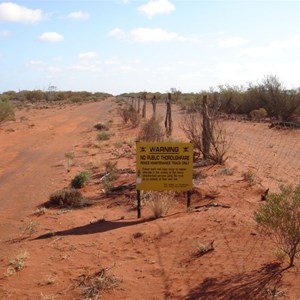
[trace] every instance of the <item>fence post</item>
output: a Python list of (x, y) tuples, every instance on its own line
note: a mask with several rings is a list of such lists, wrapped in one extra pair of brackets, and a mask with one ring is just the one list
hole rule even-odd
[(172, 122), (171, 105), (171, 93), (168, 93), (167, 99), (166, 101), (167, 111), (166, 109), (165, 125), (166, 133), (167, 137), (171, 136), (172, 132)]
[(209, 159), (211, 140), (211, 128), (210, 121), (209, 117), (208, 110), (207, 96), (205, 95), (203, 96), (202, 111), (203, 122), (202, 129), (202, 137), (203, 153), (204, 160)]

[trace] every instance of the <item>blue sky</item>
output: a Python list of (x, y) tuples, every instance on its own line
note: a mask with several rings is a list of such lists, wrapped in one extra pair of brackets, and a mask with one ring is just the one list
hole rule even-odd
[(16, 0), (0, 2), (0, 93), (9, 90), (37, 89), (46, 90), (52, 84), (59, 90), (75, 90), (99, 91), (117, 94), (124, 92), (155, 91), (165, 92), (174, 87), (184, 92), (196, 92), (223, 84), (244, 85), (261, 81), (265, 75), (277, 75), (287, 88), (298, 88), (300, 84), (299, 72), (300, 68), (300, 1), (248, 1), (154, 0)]

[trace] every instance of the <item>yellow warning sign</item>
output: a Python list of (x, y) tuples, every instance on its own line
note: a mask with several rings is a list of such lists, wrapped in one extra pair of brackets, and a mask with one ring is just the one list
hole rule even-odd
[(154, 142), (137, 142), (136, 147), (137, 156), (136, 169), (136, 190), (172, 190), (185, 191), (192, 190), (193, 151), (192, 143)]

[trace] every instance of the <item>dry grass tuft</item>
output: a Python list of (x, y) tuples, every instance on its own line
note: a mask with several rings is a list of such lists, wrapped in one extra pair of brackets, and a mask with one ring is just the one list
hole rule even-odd
[(109, 291), (119, 286), (120, 282), (120, 280), (115, 277), (115, 276), (107, 274), (108, 269), (104, 268), (103, 268), (91, 275), (88, 275), (84, 274), (80, 276), (79, 275), (78, 284), (83, 289), (82, 294), (84, 297), (84, 299), (95, 300), (100, 299), (102, 293), (108, 291)]
[(153, 217), (155, 218), (159, 218), (167, 214), (174, 201), (174, 192), (169, 192), (163, 191), (165, 192), (155, 191), (149, 191), (145, 193), (144, 192), (145, 201), (145, 205), (150, 208), (153, 213)]

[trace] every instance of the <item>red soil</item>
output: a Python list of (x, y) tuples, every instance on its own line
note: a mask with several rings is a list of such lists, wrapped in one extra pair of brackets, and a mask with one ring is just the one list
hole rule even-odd
[[(192, 206), (197, 208), (187, 212), (185, 194), (176, 192), (174, 202), (166, 217), (152, 220), (150, 208), (143, 208), (141, 220), (136, 219), (135, 204), (135, 192), (127, 190), (119, 194), (105, 195), (100, 179), (104, 169), (103, 164), (108, 160), (118, 163), (118, 168), (135, 169), (135, 140), (138, 130), (123, 125), (117, 114), (115, 102), (110, 99), (103, 102), (39, 110), (21, 111), (17, 112), (17, 121), (2, 124), (0, 130), (0, 299), (85, 299), (78, 281), (81, 275), (92, 275), (103, 268), (108, 268), (107, 274), (117, 277), (120, 283), (113, 290), (100, 293), (103, 299), (272, 299), (273, 294), (284, 299), (300, 299), (299, 273), (296, 267), (279, 274), (281, 268), (287, 265), (287, 260), (280, 267), (272, 253), (274, 246), (269, 239), (258, 232), (252, 215), (260, 204), (260, 196), (266, 188), (277, 192), (279, 183), (295, 183), (299, 180), (300, 158), (298, 131), (282, 131), (268, 128), (267, 124), (259, 124), (230, 121), (224, 123), (232, 138), (230, 156), (225, 166), (201, 167), (201, 173), (207, 176), (195, 181), (195, 191), (192, 196)], [(93, 181), (81, 192), (95, 203), (91, 207), (68, 211), (49, 209), (39, 217), (32, 212), (49, 199), (49, 194), (68, 185), (77, 172), (92, 168)], [(92, 128), (95, 123), (113, 120), (111, 130), (114, 134), (109, 141), (96, 142), (97, 132)], [(10, 275), (10, 262), (25, 251), (27, 255), (25, 268)], [(213, 240), (215, 249), (201, 256), (196, 254), (200, 244), (207, 244)], [(135, 175), (127, 173), (121, 176), (113, 185), (134, 183)], [(65, 152), (75, 152), (74, 164), (67, 173)], [(255, 184), (251, 186), (244, 180), (242, 174), (250, 169), (255, 176)], [(174, 139), (182, 139), (184, 136), (177, 123), (173, 135)], [(213, 202), (227, 204), (231, 208), (217, 207), (200, 207)], [(179, 120), (181, 116), (180, 110), (174, 110), (174, 120)], [(159, 109), (164, 114), (164, 106)], [(210, 199), (213, 194), (217, 199)], [(227, 175), (231, 169), (233, 174)]]

